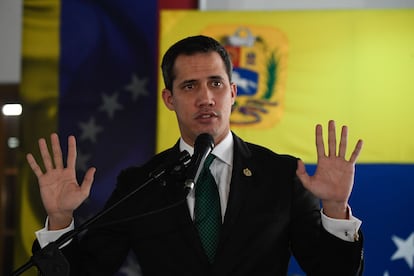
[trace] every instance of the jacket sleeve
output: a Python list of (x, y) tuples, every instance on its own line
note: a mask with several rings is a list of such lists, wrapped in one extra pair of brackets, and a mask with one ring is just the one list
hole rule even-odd
[(319, 200), (306, 190), (297, 177), (293, 184), (292, 210), (293, 215), (292, 222), (292, 226), (291, 248), (292, 252), (302, 269), (309, 275), (362, 275), (363, 265), (363, 238), (361, 229), (359, 232), (360, 240), (353, 242), (348, 242), (336, 237), (325, 230), (322, 225), (320, 215), (320, 205)]

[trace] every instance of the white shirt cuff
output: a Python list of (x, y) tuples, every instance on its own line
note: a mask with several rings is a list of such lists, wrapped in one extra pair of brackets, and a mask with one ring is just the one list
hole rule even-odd
[(361, 225), (362, 221), (352, 215), (351, 207), (347, 207), (349, 208), (349, 219), (337, 219), (331, 218), (325, 215), (321, 209), (322, 224), (326, 231), (339, 238), (345, 241), (355, 242), (359, 240), (359, 236), (358, 232)]
[[(42, 248), (49, 244), (51, 242), (53, 242), (57, 240), (60, 236), (74, 229), (74, 222), (73, 218), (72, 221), (70, 225), (66, 228), (58, 230), (48, 230), (48, 218), (47, 218), (45, 223), (45, 227), (35, 232), (35, 234), (39, 243), (41, 247)], [(70, 240), (64, 244), (58, 248), (62, 248), (71, 242), (71, 240)]]

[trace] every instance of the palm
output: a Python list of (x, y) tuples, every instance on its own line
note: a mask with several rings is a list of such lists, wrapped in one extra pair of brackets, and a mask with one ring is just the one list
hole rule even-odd
[(318, 157), (316, 170), (314, 176), (309, 176), (306, 172), (303, 162), (299, 160), (297, 174), (304, 186), (316, 196), (321, 199), (324, 205), (328, 205), (336, 204), (341, 206), (346, 205), (352, 190), (354, 181), (355, 163), (362, 147), (362, 141), (359, 140), (349, 160), (345, 159), (347, 144), (347, 133), (348, 131), (346, 126), (342, 127), (340, 143), (337, 150), (335, 123), (330, 120), (328, 130), (328, 154), (325, 153), (325, 147), (322, 135), (322, 127), (317, 124), (316, 131), (316, 139), (317, 153)]
[(322, 200), (347, 201), (351, 192), (353, 186), (354, 172), (354, 165), (343, 159), (336, 157), (332, 158), (328, 157), (323, 157), (318, 160), (317, 167), (314, 175), (309, 177), (309, 179), (305, 185), (319, 198)]
[(82, 191), (77, 181), (73, 170), (67, 168), (63, 169), (55, 169), (44, 174), (39, 177), (39, 183), (40, 191), (44, 206), (47, 211), (51, 213), (58, 212), (67, 212), (75, 209), (81, 204), (84, 199), (82, 195)]
[(64, 168), (61, 148), (57, 134), (51, 134), (51, 140), (53, 156), (50, 156), (46, 142), (43, 138), (39, 140), (39, 147), (44, 167), (44, 172), (40, 167), (31, 153), (27, 155), (27, 161), (38, 179), (42, 201), (48, 215), (51, 219), (59, 222), (68, 221), (72, 216), (73, 212), (88, 196), (93, 180), (95, 169), (91, 168), (87, 171), (81, 185), (77, 182), (75, 165), (76, 161), (76, 142), (73, 136), (68, 137), (68, 151), (67, 166)]

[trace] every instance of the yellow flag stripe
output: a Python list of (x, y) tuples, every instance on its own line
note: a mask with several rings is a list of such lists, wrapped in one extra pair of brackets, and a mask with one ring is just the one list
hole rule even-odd
[[(268, 129), (259, 129), (232, 126), (233, 130), (246, 140), (262, 144), (280, 153), (290, 153), (302, 158), (305, 162), (316, 163), (316, 152), (314, 144), (314, 125), (321, 122), (326, 129), (329, 118), (336, 120), (338, 128), (344, 124), (349, 125), (349, 148), (353, 148), (358, 138), (364, 139), (365, 145), (358, 161), (367, 163), (414, 163), (414, 107), (414, 83), (411, 76), (414, 71), (413, 47), (414, 43), (414, 9), (399, 9), (393, 10), (283, 11), (254, 12), (186, 11), (163, 11), (161, 16), (160, 57), (172, 43), (186, 36), (204, 33), (212, 28), (216, 29), (221, 26), (236, 25), (251, 27), (276, 27), (287, 35), (289, 50), (287, 64), (287, 75), (283, 114), (279, 123)], [(160, 97), (158, 108), (158, 122), (157, 152), (167, 148), (175, 142), (179, 134), (174, 115), (164, 107)], [(160, 76), (159, 85), (163, 87)]]
[[(22, 45), (22, 78), (20, 94), (24, 107), (22, 121), (22, 166), (19, 178), (20, 187), (19, 192), (20, 205), (19, 212), (18, 229), (15, 240), (14, 264), (16, 268), (30, 259), (32, 245), (35, 238), (34, 231), (43, 228), (45, 216), (41, 202), (36, 178), (24, 159), (25, 153), (32, 152), (38, 158), (37, 140), (41, 137), (46, 137), (57, 129), (57, 112), (59, 63), (60, 1), (50, 0), (39, 1), (35, 0), (24, 1)], [(36, 269), (31, 269), (26, 275), (37, 275)]]

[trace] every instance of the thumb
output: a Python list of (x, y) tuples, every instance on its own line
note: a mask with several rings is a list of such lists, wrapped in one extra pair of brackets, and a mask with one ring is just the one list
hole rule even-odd
[(309, 181), (309, 177), (310, 178), (306, 171), (305, 165), (303, 161), (299, 159), (298, 158), (296, 174), (303, 184), (306, 186), (306, 185)]
[(85, 174), (83, 181), (81, 185), (81, 189), (83, 193), (85, 196), (85, 198), (89, 196), (90, 190), (94, 179), (94, 175), (96, 171), (96, 168), (92, 167), (88, 169), (88, 170)]

